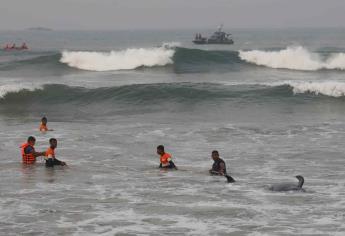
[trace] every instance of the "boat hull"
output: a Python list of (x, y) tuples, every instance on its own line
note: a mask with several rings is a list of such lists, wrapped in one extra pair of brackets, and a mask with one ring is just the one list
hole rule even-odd
[(234, 44), (233, 40), (225, 41), (203, 41), (193, 40), (192, 42), (195, 44), (203, 45), (204, 44), (214, 44), (229, 45)]

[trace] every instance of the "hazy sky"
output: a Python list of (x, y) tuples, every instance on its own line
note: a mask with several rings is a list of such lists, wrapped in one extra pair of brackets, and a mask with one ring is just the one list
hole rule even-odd
[(73, 29), (90, 30), (94, 29), (105, 30), (128, 29), (155, 29), (214, 28), (222, 23), (228, 28), (254, 28), (299, 27), (345, 27), (345, 0), (0, 0), (0, 29), (22, 29), (39, 26), (57, 29)]

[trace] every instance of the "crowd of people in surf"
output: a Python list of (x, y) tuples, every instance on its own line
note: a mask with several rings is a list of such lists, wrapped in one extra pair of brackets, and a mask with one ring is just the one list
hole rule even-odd
[[(35, 148), (34, 148), (36, 141), (35, 137), (29, 136), (26, 142), (21, 145), (22, 160), (24, 164), (35, 164), (37, 157), (43, 156), (46, 162), (46, 167), (52, 167), (58, 165), (64, 166), (66, 163), (57, 159), (55, 155), (55, 150), (57, 147), (57, 139), (53, 138), (49, 139), (49, 145), (48, 149), (44, 152), (36, 152)], [(215, 150), (212, 153), (212, 158), (214, 161), (212, 168), (209, 171), (211, 175), (219, 175), (227, 177), (229, 182), (234, 182), (234, 179), (227, 175), (225, 162), (219, 156), (219, 152)], [(157, 148), (157, 153), (160, 157), (160, 161), (159, 168), (164, 169), (170, 169), (179, 170), (175, 164), (172, 159), (172, 155), (166, 152), (163, 145), (159, 145)], [(39, 129), (40, 132), (44, 132), (53, 131), (53, 129), (48, 129), (47, 124), (48, 120), (45, 116), (41, 119), (41, 123)]]
[[(20, 148), (21, 148), (22, 160), (23, 164), (31, 165), (36, 163), (37, 156), (38, 157), (39, 157), (43, 156), (45, 160), (45, 165), (48, 167), (53, 167), (56, 165), (65, 166), (66, 164), (65, 162), (58, 160), (55, 156), (55, 150), (57, 147), (57, 139), (53, 138), (49, 138), (49, 146), (45, 152), (36, 152), (35, 148), (34, 148), (36, 141), (35, 137), (31, 136), (29, 136), (27, 140), (28, 141), (23, 144), (22, 144)], [(43, 132), (53, 131), (52, 129), (48, 129), (47, 123), (48, 121), (46, 117), (41, 118), (41, 124), (39, 128), (40, 131)]]
[[(49, 138), (49, 146), (45, 152), (36, 152), (35, 148), (34, 148), (36, 140), (34, 136), (30, 136), (25, 143), (21, 145), (22, 160), (24, 164), (28, 165), (35, 164), (37, 157), (44, 157), (46, 167), (62, 166), (66, 166), (66, 163), (57, 159), (55, 155), (55, 150), (57, 147), (57, 139), (53, 138)], [(218, 150), (212, 150), (211, 156), (214, 162), (209, 172), (212, 175), (222, 176), (226, 177), (227, 181), (230, 183), (236, 182), (227, 172), (226, 165), (223, 159), (221, 159)], [(172, 159), (172, 155), (166, 152), (163, 145), (158, 145), (156, 151), (159, 156), (160, 160), (159, 168), (166, 169), (179, 170), (175, 164)], [(302, 187), (304, 183), (304, 178), (299, 175), (295, 177), (299, 180), (298, 184), (286, 184), (272, 185), (270, 190), (275, 191), (297, 191), (301, 190), (303, 191)], [(39, 129), (42, 132), (54, 131), (52, 129), (48, 129), (47, 123), (48, 121), (46, 117), (41, 118), (41, 124)]]
[(14, 43), (7, 43), (3, 48), (3, 50), (9, 51), (12, 50), (27, 50), (29, 49), (26, 43), (24, 41), (21, 46), (16, 46), (16, 44)]

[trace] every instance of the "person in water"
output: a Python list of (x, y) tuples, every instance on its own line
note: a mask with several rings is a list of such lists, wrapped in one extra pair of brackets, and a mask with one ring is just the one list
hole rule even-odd
[(45, 154), (45, 152), (36, 152), (34, 146), (36, 141), (35, 137), (31, 136), (29, 138), (28, 136), (27, 142), (21, 145), (21, 148), (22, 160), (24, 164), (33, 164), (36, 162), (36, 158), (40, 156), (44, 156)]
[(218, 175), (225, 176), (227, 175), (225, 162), (219, 157), (219, 152), (217, 150), (213, 150), (215, 151), (212, 151), (212, 158), (214, 161), (212, 168), (209, 171), (211, 175)]
[(41, 124), (39, 129), (41, 132), (52, 131), (53, 131), (52, 129), (48, 129), (47, 124), (47, 119), (48, 118), (44, 117), (41, 119)]
[(55, 158), (55, 150), (57, 146), (57, 139), (53, 138), (52, 137), (49, 141), (50, 146), (45, 153), (46, 167), (52, 167), (56, 165), (60, 165), (62, 166), (66, 165), (66, 163)]
[(159, 168), (173, 169), (177, 169), (177, 168), (173, 161), (172, 162), (172, 158), (171, 154), (167, 153), (164, 151), (164, 147), (163, 145), (159, 145), (157, 148), (157, 153), (160, 157), (160, 163)]
[(28, 49), (28, 48), (25, 42), (24, 42), (20, 48), (23, 49)]

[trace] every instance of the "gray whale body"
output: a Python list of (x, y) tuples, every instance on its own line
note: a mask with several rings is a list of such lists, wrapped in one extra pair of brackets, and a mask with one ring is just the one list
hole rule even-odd
[(303, 176), (297, 175), (299, 176), (294, 176), (300, 181), (296, 184), (289, 183), (277, 184), (270, 186), (269, 190), (274, 191), (304, 191), (304, 189), (302, 187), (304, 183), (304, 179)]

